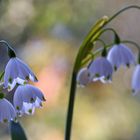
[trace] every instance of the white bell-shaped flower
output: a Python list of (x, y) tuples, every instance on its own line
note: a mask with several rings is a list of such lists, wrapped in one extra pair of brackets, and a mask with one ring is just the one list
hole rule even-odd
[(114, 45), (110, 50), (107, 57), (108, 61), (110, 61), (110, 62), (115, 70), (116, 70), (122, 65), (130, 67), (129, 66), (130, 64), (134, 64), (135, 62), (134, 54), (133, 53), (128, 47), (123, 44), (117, 44), (119, 45)]
[(140, 64), (138, 64), (135, 69), (132, 76), (132, 90), (134, 95), (138, 93), (139, 91), (140, 93)]
[(92, 80), (90, 76), (90, 74), (87, 68), (85, 68), (87, 67), (83, 68), (78, 72), (77, 77), (77, 83), (81, 86), (86, 86), (89, 82), (93, 81)]
[(9, 91), (13, 89), (15, 87), (16, 83), (21, 84), (23, 84), (29, 80), (34, 81), (34, 82), (38, 80), (37, 79), (33, 72), (31, 70), (28, 66), (28, 65), (23, 62), (23, 61), (16, 57), (12, 57), (7, 64), (5, 69), (4, 80), (4, 84), (5, 88), (8, 88), (9, 90)]
[(35, 110), (35, 105), (32, 103), (23, 102), (23, 106), (21, 112), (21, 114), (33, 115)]
[(90, 78), (91, 76), (93, 81), (97, 81), (99, 80), (104, 83), (109, 82), (112, 80), (112, 76), (113, 70), (111, 63), (104, 57), (100, 57), (96, 59), (95, 59), (89, 66), (88, 70), (90, 75)]
[(35, 108), (38, 108), (42, 106), (42, 102), (45, 101), (44, 95), (43, 94), (39, 89), (34, 86), (27, 84), (25, 85), (19, 85), (15, 92), (13, 100), (14, 106), (18, 114), (18, 115), (29, 114), (33, 114)]
[(4, 99), (0, 99), (0, 122), (10, 122), (11, 120), (15, 121), (16, 119), (16, 112), (13, 106), (8, 100), (3, 98)]

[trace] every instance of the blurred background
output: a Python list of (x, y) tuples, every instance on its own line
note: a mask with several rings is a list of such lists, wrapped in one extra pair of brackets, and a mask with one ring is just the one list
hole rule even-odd
[[(82, 41), (94, 23), (101, 17), (105, 15), (111, 16), (114, 13), (120, 9), (131, 4), (140, 5), (140, 0), (59, 0), (0, 0), (0, 39), (3, 39), (9, 42), (15, 49), (19, 58), (25, 61), (30, 66), (37, 76), (39, 80), (35, 85), (43, 91), (47, 100), (42, 109), (36, 109), (34, 116), (26, 116), (20, 119), (29, 140), (63, 140), (69, 92), (71, 75), (74, 61), (80, 45)], [(72, 140), (140, 140), (140, 95), (132, 96), (131, 89), (131, 77), (134, 67), (128, 68), (122, 68), (113, 74), (113, 82), (110, 84), (102, 84), (99, 82), (93, 83), (84, 88), (77, 88), (76, 99), (73, 123)], [(120, 35), (121, 38), (135, 41), (135, 42), (140, 43), (140, 11), (133, 9), (126, 12), (113, 21), (109, 26), (115, 28)], [(1, 72), (5, 68), (8, 58), (5, 48), (0, 47), (0, 68)], [(0, 140), (10, 140), (9, 131), (7, 124), (0, 124)], [(103, 38), (107, 43), (112, 42), (113, 36), (111, 33), (106, 33)], [(137, 55), (137, 50), (133, 49), (133, 50)]]

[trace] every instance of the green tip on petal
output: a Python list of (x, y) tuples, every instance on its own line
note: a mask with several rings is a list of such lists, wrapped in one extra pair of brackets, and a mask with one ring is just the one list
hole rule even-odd
[(20, 110), (20, 107), (18, 106), (15, 107), (17, 108), (15, 109)]
[(96, 72), (95, 77), (99, 77), (101, 76), (97, 73)]
[(29, 109), (28, 111), (31, 115), (32, 113), (32, 109)]
[(6, 123), (8, 122), (8, 119), (4, 118), (6, 119), (3, 119), (3, 122)]
[(8, 83), (12, 83), (12, 81), (13, 81), (11, 77), (10, 77), (8, 81), (10, 82)]
[(29, 76), (26, 76), (26, 80), (29, 80)]
[(3, 99), (5, 97), (4, 93), (0, 93), (0, 99)]

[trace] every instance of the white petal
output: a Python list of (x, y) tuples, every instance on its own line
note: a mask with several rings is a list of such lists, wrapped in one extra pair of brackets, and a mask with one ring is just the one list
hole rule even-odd
[[(46, 101), (44, 99), (43, 93), (37, 88), (31, 85), (27, 84), (23, 85), (18, 86), (15, 92), (13, 101), (14, 103), (14, 105), (16, 109), (19, 114), (19, 115), (23, 115), (25, 112), (25, 114), (29, 114), (34, 112), (35, 107), (39, 107), (37, 108), (41, 107), (42, 103), (42, 101)], [(32, 111), (30, 110), (28, 109), (32, 109)]]
[(23, 85), (28, 81), (26, 80), (24, 80), (18, 77), (17, 79), (16, 77), (16, 83)]
[(21, 93), (16, 90), (18, 89), (16, 89), (13, 99), (14, 106), (17, 111), (20, 111), (22, 109), (23, 101), (22, 94), (19, 94)]
[(35, 100), (34, 106), (37, 108), (41, 108), (42, 106), (42, 102), (37, 96), (36, 102)]
[(140, 64), (138, 64), (135, 69), (133, 73), (132, 82), (132, 88), (136, 94), (137, 93), (140, 92)]
[(87, 85), (90, 81), (91, 83), (91, 80), (89, 72), (87, 68), (83, 68), (78, 72), (77, 78), (77, 82), (80, 86), (84, 86)]
[(8, 83), (8, 91), (9, 91), (13, 90), (16, 85), (17, 81), (16, 83), (16, 79), (14, 79), (12, 83)]
[(31, 103), (29, 103), (23, 102), (23, 106), (22, 110), (25, 114), (32, 115), (34, 114), (35, 108), (33, 104)]
[(104, 80), (108, 81), (109, 79), (109, 82), (112, 78), (110, 77), (112, 77), (113, 69), (109, 61), (104, 57), (100, 57), (96, 59), (91, 63), (91, 65), (89, 67), (89, 72), (94, 82), (95, 81), (99, 80), (104, 83)]
[(118, 68), (122, 65), (127, 66), (125, 65), (134, 64), (135, 62), (134, 55), (132, 51), (126, 46), (124, 44), (120, 44), (118, 45), (114, 45), (110, 50), (108, 54), (107, 58), (110, 62), (114, 68)]
[(34, 74), (27, 64), (25, 64), (22, 60), (21, 61), (18, 57), (17, 60), (21, 68), (21, 70), (23, 70), (25, 75), (24, 75), (26, 79), (26, 76), (29, 76), (29, 79), (34, 82), (38, 81), (37, 80)]
[(10, 102), (8, 100), (4, 99), (0, 99), (0, 121), (3, 122), (7, 122), (8, 121), (9, 122), (11, 120), (15, 120), (16, 116), (16, 113), (14, 108)]
[[(7, 88), (9, 84), (11, 88), (14, 88), (15, 84), (16, 86), (14, 79), (15, 79), (17, 83), (22, 84), (25, 82), (25, 79), (26, 81), (28, 76), (29, 78), (29, 79), (35, 82), (36, 80), (37, 82), (37, 80), (34, 74), (28, 66), (27, 64), (26, 64), (18, 58), (17, 57), (11, 58), (7, 64), (5, 70), (4, 78), (4, 82), (5, 88)], [(10, 78), (10, 82), (9, 80)]]
[(17, 76), (17, 68), (15, 63), (15, 59), (13, 58), (11, 58), (7, 64), (5, 69), (4, 78), (4, 84), (7, 89), (8, 86), (9, 80), (10, 78), (12, 83), (13, 81)]

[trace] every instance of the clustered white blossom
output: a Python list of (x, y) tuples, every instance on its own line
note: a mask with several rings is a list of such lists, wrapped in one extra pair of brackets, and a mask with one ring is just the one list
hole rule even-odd
[[(111, 47), (105, 56), (103, 55), (100, 57), (98, 57), (88, 64), (89, 65), (80, 69), (77, 75), (77, 83), (81, 86), (85, 86), (89, 83), (97, 81), (101, 81), (103, 83), (107, 83), (112, 81), (112, 76), (114, 72), (120, 68), (120, 66), (123, 66), (128, 67), (132, 64), (134, 64), (135, 66), (136, 62), (135, 59), (134, 54), (130, 48), (129, 48), (125, 45), (121, 43), (120, 44), (116, 44)], [(132, 76), (132, 88), (133, 94), (140, 92), (140, 66), (139, 61), (138, 64), (136, 66)]]
[[(45, 98), (41, 90), (36, 87), (32, 85), (28, 84), (29, 80), (36, 82), (37, 80), (36, 76), (34, 74), (27, 64), (26, 64), (21, 60), (14, 55), (13, 55), (8, 62), (5, 69), (4, 74), (4, 80), (2, 84), (1, 83), (0, 94), (0, 122), (7, 122), (12, 121), (10, 120), (16, 121), (18, 116), (23, 116), (21, 115), (27, 114), (29, 115), (34, 113), (35, 109), (35, 108), (39, 108), (42, 107), (42, 102), (45, 101)], [(8, 91), (7, 95), (12, 93), (8, 93), (15, 90), (13, 97), (13, 101), (11, 102), (6, 99), (6, 95), (4, 92), (5, 90)]]

